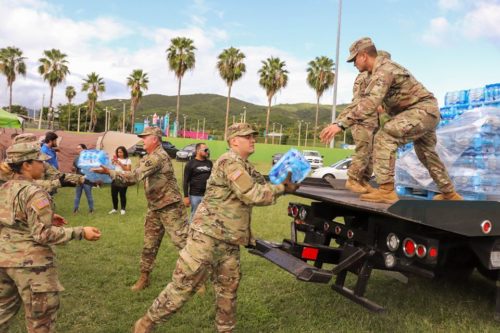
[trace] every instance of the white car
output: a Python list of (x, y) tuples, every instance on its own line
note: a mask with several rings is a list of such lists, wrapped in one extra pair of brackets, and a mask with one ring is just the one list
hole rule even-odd
[(311, 175), (311, 177), (316, 178), (324, 178), (327, 176), (332, 176), (336, 179), (348, 179), (347, 172), (352, 160), (350, 157), (339, 161), (327, 167), (322, 167), (315, 170)]
[(323, 157), (318, 151), (310, 150), (303, 150), (302, 152), (305, 158), (310, 164), (312, 169), (315, 169), (323, 167)]

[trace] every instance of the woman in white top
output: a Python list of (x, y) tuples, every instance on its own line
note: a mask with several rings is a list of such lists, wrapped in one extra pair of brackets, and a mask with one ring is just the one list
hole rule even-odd
[[(113, 207), (109, 214), (117, 213), (118, 205), (118, 195), (120, 196), (121, 208), (120, 215), (124, 215), (126, 211), (126, 197), (127, 187), (116, 186), (114, 182), (111, 185), (111, 192)], [(115, 167), (115, 171), (131, 171), (131, 161), (128, 157), (128, 152), (124, 146), (119, 146), (116, 150), (113, 158), (112, 163)]]

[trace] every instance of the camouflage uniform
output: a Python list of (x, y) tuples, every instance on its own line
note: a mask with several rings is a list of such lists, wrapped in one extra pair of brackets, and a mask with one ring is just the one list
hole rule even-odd
[[(7, 332), (9, 325), (23, 302), (24, 306), (28, 333), (41, 332), (47, 333), (55, 331), (56, 314), (59, 307), (59, 292), (64, 290), (59, 281), (55, 265), (55, 253), (51, 245), (63, 244), (73, 239), (81, 240), (83, 233), (82, 227), (68, 228), (57, 227), (52, 225), (53, 215), (52, 201), (48, 193), (39, 187), (34, 185), (31, 180), (17, 174), (0, 187), (0, 332)], [(32, 155), (31, 159), (43, 160), (48, 157), (39, 153), (39, 148), (26, 144), (16, 144), (7, 150), (7, 154), (25, 156)], [(10, 162), (15, 162), (15, 155)]]
[[(205, 195), (194, 216), (186, 247), (180, 251), (180, 255), (173, 273), (172, 280), (157, 298), (147, 312), (147, 317), (154, 323), (165, 321), (183, 305), (208, 278), (212, 276), (216, 297), (216, 327), (219, 332), (232, 332), (236, 323), (236, 299), (240, 278), (240, 245), (247, 245), (253, 242), (250, 225), (252, 207), (270, 205), (275, 203), (276, 198), (284, 193), (284, 186), (269, 184), (250, 162), (241, 158), (238, 154), (231, 150), (217, 159), (208, 182)], [(228, 130), (228, 138), (255, 133), (249, 124), (234, 124)]]
[(379, 184), (394, 183), (394, 173), (397, 147), (412, 141), (418, 158), (424, 165), (439, 188), (444, 193), (454, 192), (454, 188), (445, 167), (441, 161), (435, 150), (436, 140), (436, 127), (440, 119), (440, 114), (436, 98), (422, 84), (415, 79), (407, 69), (388, 59), (378, 56), (373, 67), (370, 81), (364, 96), (350, 115), (355, 120), (360, 120), (377, 113), (376, 108), (384, 103), (387, 112), (391, 117), (377, 133), (374, 140), (374, 170)]
[(144, 245), (141, 258), (140, 265), (141, 272), (148, 273), (152, 271), (157, 253), (166, 230), (169, 235), (173, 243), (178, 249), (182, 249), (186, 242), (188, 228), (189, 228), (187, 215), (177, 183), (174, 173), (174, 170), (169, 157), (160, 144), (155, 150), (141, 159), (139, 167), (132, 171), (127, 171), (117, 172), (110, 169), (110, 175), (116, 184), (126, 186), (132, 185), (144, 179), (145, 196), (148, 202), (148, 211), (146, 216), (144, 225), (145, 229), (144, 240)]

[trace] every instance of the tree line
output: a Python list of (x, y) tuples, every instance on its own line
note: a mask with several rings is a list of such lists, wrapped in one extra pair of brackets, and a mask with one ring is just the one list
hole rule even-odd
[[(178, 83), (175, 123), (178, 130), (182, 79), (186, 72), (195, 69), (196, 58), (195, 54), (196, 48), (192, 39), (184, 37), (171, 38), (170, 44), (166, 51), (166, 58), (169, 70), (174, 73)], [(70, 73), (67, 55), (56, 49), (43, 51), (43, 56), (39, 60), (38, 72), (49, 85), (50, 91), (48, 120), (50, 128), (54, 126), (53, 97), (54, 89), (63, 82)], [(239, 48), (229, 47), (221, 52), (217, 57), (216, 68), (228, 87), (225, 120), (224, 139), (226, 139), (229, 121), (230, 101), (233, 85), (237, 81), (246, 73), (245, 55)], [(289, 72), (286, 68), (286, 63), (279, 58), (272, 56), (262, 61), (262, 67), (258, 70), (259, 78), (259, 84), (265, 91), (268, 102), (266, 120), (266, 134), (269, 133), (269, 121), (272, 105), (272, 99), (279, 91), (287, 86)], [(320, 56), (308, 62), (306, 83), (316, 92), (316, 113), (314, 131), (314, 144), (316, 141), (318, 126), (319, 104), (323, 93), (331, 88), (335, 80), (333, 60), (325, 56)], [(9, 94), (9, 112), (12, 112), (12, 95), (13, 85), (18, 76), (25, 76), (27, 68), (22, 50), (15, 46), (0, 48), (0, 73), (6, 77)], [(87, 131), (94, 131), (97, 122), (96, 107), (98, 96), (105, 92), (106, 86), (104, 80), (99, 74), (92, 72), (83, 79), (81, 91), (87, 93), (86, 123)], [(130, 131), (133, 132), (135, 113), (142, 98), (143, 92), (147, 91), (149, 82), (148, 74), (141, 69), (134, 69), (125, 82), (130, 90)], [(66, 86), (65, 95), (68, 101), (68, 129), (70, 128), (71, 110), (71, 104), (77, 93), (76, 87)], [(266, 144), (268, 136), (264, 137)]]

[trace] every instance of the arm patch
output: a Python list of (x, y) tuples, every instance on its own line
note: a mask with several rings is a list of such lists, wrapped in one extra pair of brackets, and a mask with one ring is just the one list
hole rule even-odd
[(37, 200), (32, 203), (32, 208), (39, 212), (50, 205), (50, 203), (49, 199), (45, 198), (42, 198)]
[(230, 181), (232, 181), (236, 186), (242, 193), (245, 193), (252, 188), (253, 184), (253, 181), (251, 177), (248, 173), (243, 170), (239, 169), (238, 169), (230, 173), (228, 177)]

